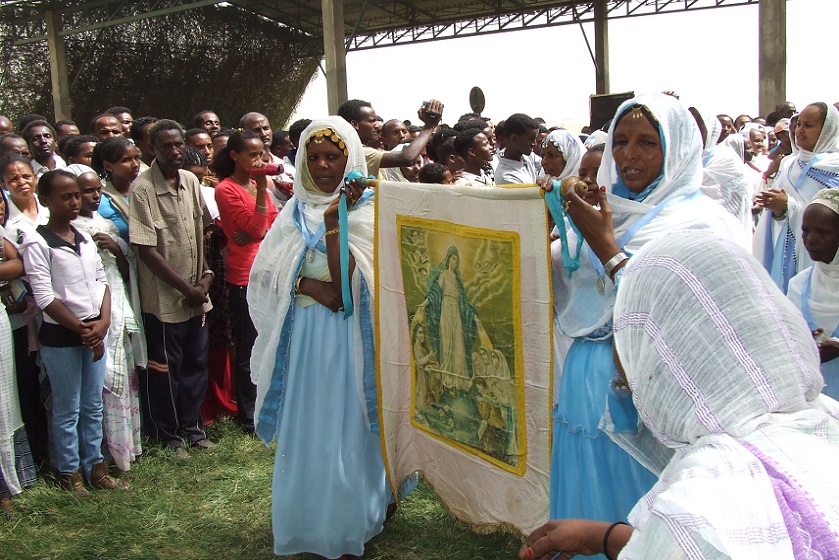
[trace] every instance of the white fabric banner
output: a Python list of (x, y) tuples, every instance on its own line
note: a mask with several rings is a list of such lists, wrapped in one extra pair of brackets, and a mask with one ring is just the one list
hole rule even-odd
[(391, 482), (397, 486), (419, 470), (454, 516), (485, 532), (505, 524), (527, 534), (548, 518), (551, 426), (552, 312), (549, 244), (546, 208), (538, 187), (505, 188), (378, 182), (376, 206), (376, 341), (381, 430), (385, 462)]

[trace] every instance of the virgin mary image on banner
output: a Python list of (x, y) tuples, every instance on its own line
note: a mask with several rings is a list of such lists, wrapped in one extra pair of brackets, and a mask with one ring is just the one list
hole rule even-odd
[(461, 379), (461, 388), (468, 387), (468, 382), (473, 376), (471, 357), (465, 350), (473, 346), (477, 333), (476, 313), (474, 308), (468, 301), (459, 270), (460, 257), (457, 248), (453, 246), (448, 249), (445, 259), (435, 268), (429, 278), (426, 299), (423, 303), (430, 341), (435, 353), (439, 357), (441, 370), (450, 374), (456, 379)]
[(515, 235), (505, 238), (494, 232), (480, 232), (465, 228), (453, 232), (450, 226), (413, 220), (401, 228), (401, 256), (410, 331), (414, 386), (411, 422), (418, 427), (503, 467), (514, 468), (519, 465), (519, 417), (516, 359), (517, 338), (520, 334), (519, 315), (514, 312), (518, 273), (512, 264), (518, 241)]

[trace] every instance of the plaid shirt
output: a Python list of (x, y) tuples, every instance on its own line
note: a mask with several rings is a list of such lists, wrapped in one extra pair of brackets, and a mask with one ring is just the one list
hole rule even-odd
[[(150, 168), (139, 175), (132, 185), (130, 199), (129, 236), (132, 244), (154, 247), (176, 273), (190, 284), (196, 284), (205, 270), (203, 242), (203, 228), (212, 222), (202, 196), (197, 178), (191, 173), (179, 170), (179, 185), (174, 190), (170, 187), (155, 161)], [(189, 307), (180, 292), (152, 273), (142, 259), (138, 259), (139, 287), (142, 311), (154, 315), (164, 323), (181, 323), (212, 309), (211, 302), (199, 307)]]

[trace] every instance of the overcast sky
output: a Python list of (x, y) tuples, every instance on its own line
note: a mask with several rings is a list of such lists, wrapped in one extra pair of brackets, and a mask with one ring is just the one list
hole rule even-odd
[[(487, 100), (484, 114), (498, 121), (517, 111), (543, 117), (550, 124), (576, 128), (588, 122), (588, 102), (595, 85), (595, 70), (579, 25), (562, 26), (352, 52), (347, 55), (349, 97), (369, 100), (382, 118), (416, 119), (416, 109), (423, 100), (434, 97), (445, 102), (444, 121), (453, 123), (460, 114), (469, 111), (468, 94), (473, 85), (481, 87)], [(757, 114), (758, 106), (758, 5), (752, 5), (648, 16), (610, 21), (611, 92), (634, 91), (638, 93), (667, 89), (679, 92), (685, 102), (713, 112)], [(800, 107), (814, 101), (839, 102), (839, 73), (834, 69), (839, 0), (787, 0), (787, 97)], [(319, 71), (305, 94), (293, 119), (323, 116), (327, 111), (325, 78)], [(593, 46), (593, 25), (584, 26)]]

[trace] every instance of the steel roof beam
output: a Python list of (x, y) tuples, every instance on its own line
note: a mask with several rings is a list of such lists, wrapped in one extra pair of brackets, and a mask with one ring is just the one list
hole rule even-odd
[[(439, 21), (430, 24), (413, 26), (414, 33), (407, 35), (398, 33), (403, 29), (396, 28), (373, 31), (366, 34), (361, 30), (348, 44), (348, 50), (365, 50), (393, 45), (425, 42), (485, 34), (492, 34), (520, 30), (590, 22), (594, 22), (594, 6), (592, 1), (581, 1), (539, 10), (529, 10), (525, 13), (495, 15), (483, 17), (475, 17), (459, 21)], [(609, 0), (609, 19), (622, 19), (660, 13), (669, 13), (758, 4), (760, 0)], [(482, 2), (488, 6), (501, 6), (507, 2)], [(573, 12), (573, 7), (577, 7), (577, 17)]]
[[(593, 0), (547, 1), (527, 3), (520, 0), (476, 0), (472, 2), (451, 2), (439, 8), (421, 6), (408, 0), (368, 0), (364, 13), (359, 2), (351, 8), (345, 0), (347, 44), (348, 50), (362, 50), (378, 47), (459, 37), (593, 21)], [(63, 24), (58, 34), (65, 37), (81, 32), (218, 3), (222, 0), (148, 0), (137, 2), (106, 0), (96, 0), (87, 2), (65, 3), (55, 12), (61, 15)], [(232, 4), (312, 36), (322, 37), (322, 17), (317, 3), (300, 0), (228, 0)], [(760, 0), (608, 0), (609, 20), (654, 14), (745, 5), (757, 5)], [(0, 12), (12, 16), (14, 44), (19, 45), (45, 40), (46, 28), (41, 11), (50, 3), (9, 0), (0, 3)], [(484, 6), (484, 15), (472, 15)], [(572, 7), (576, 7), (578, 18), (573, 18)], [(534, 9), (540, 4), (549, 6)]]

